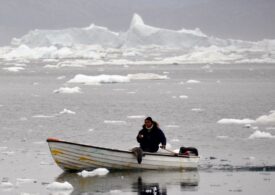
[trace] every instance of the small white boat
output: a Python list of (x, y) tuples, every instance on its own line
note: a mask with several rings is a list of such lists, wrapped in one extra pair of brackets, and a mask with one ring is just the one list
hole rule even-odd
[(133, 153), (134, 152), (93, 146), (63, 141), (53, 138), (48, 138), (47, 140), (52, 155), (57, 165), (66, 171), (72, 171), (91, 170), (97, 168), (103, 167), (109, 169), (131, 170), (132, 169), (146, 170), (187, 169), (197, 169), (199, 158), (198, 156), (175, 155), (171, 153), (152, 153), (144, 152), (143, 154), (142, 163), (138, 164), (136, 157)]

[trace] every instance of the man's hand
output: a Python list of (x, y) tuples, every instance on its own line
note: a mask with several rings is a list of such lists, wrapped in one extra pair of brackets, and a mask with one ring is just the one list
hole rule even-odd
[(138, 135), (139, 138), (143, 138), (144, 136), (141, 134)]
[(166, 147), (166, 145), (161, 145), (160, 148), (165, 149)]

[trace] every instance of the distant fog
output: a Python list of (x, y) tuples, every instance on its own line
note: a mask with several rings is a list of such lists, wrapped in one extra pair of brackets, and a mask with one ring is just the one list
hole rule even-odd
[(7, 45), (13, 37), (19, 37), (25, 34), (30, 30), (35, 29), (59, 29), (71, 27), (84, 27), (94, 23), (98, 25), (107, 27), (112, 30), (117, 31), (125, 31), (128, 27), (134, 13), (140, 14), (143, 18), (146, 24), (163, 28), (176, 29), (186, 28), (190, 29), (199, 28), (208, 35), (223, 38), (229, 38), (247, 40), (275, 39), (275, 0), (0, 0), (0, 45)]

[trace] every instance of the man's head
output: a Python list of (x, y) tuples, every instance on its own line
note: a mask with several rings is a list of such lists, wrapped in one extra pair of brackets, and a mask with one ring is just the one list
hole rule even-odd
[(153, 121), (151, 117), (147, 117), (144, 122), (146, 128), (148, 129), (152, 128), (153, 124)]

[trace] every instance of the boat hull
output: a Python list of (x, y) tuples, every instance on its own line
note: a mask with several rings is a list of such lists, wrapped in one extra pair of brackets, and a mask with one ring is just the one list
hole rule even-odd
[(91, 170), (97, 168), (104, 167), (108, 169), (112, 169), (129, 170), (133, 169), (148, 170), (154, 170), (177, 169), (196, 169), (198, 163), (199, 157), (176, 156), (172, 154), (148, 153), (144, 153), (143, 159), (141, 164), (138, 163), (136, 158), (131, 151), (125, 151), (121, 150), (98, 147), (87, 145), (57, 140), (58, 139), (49, 139), (47, 140), (53, 158), (59, 167), (66, 171), (72, 171)]

